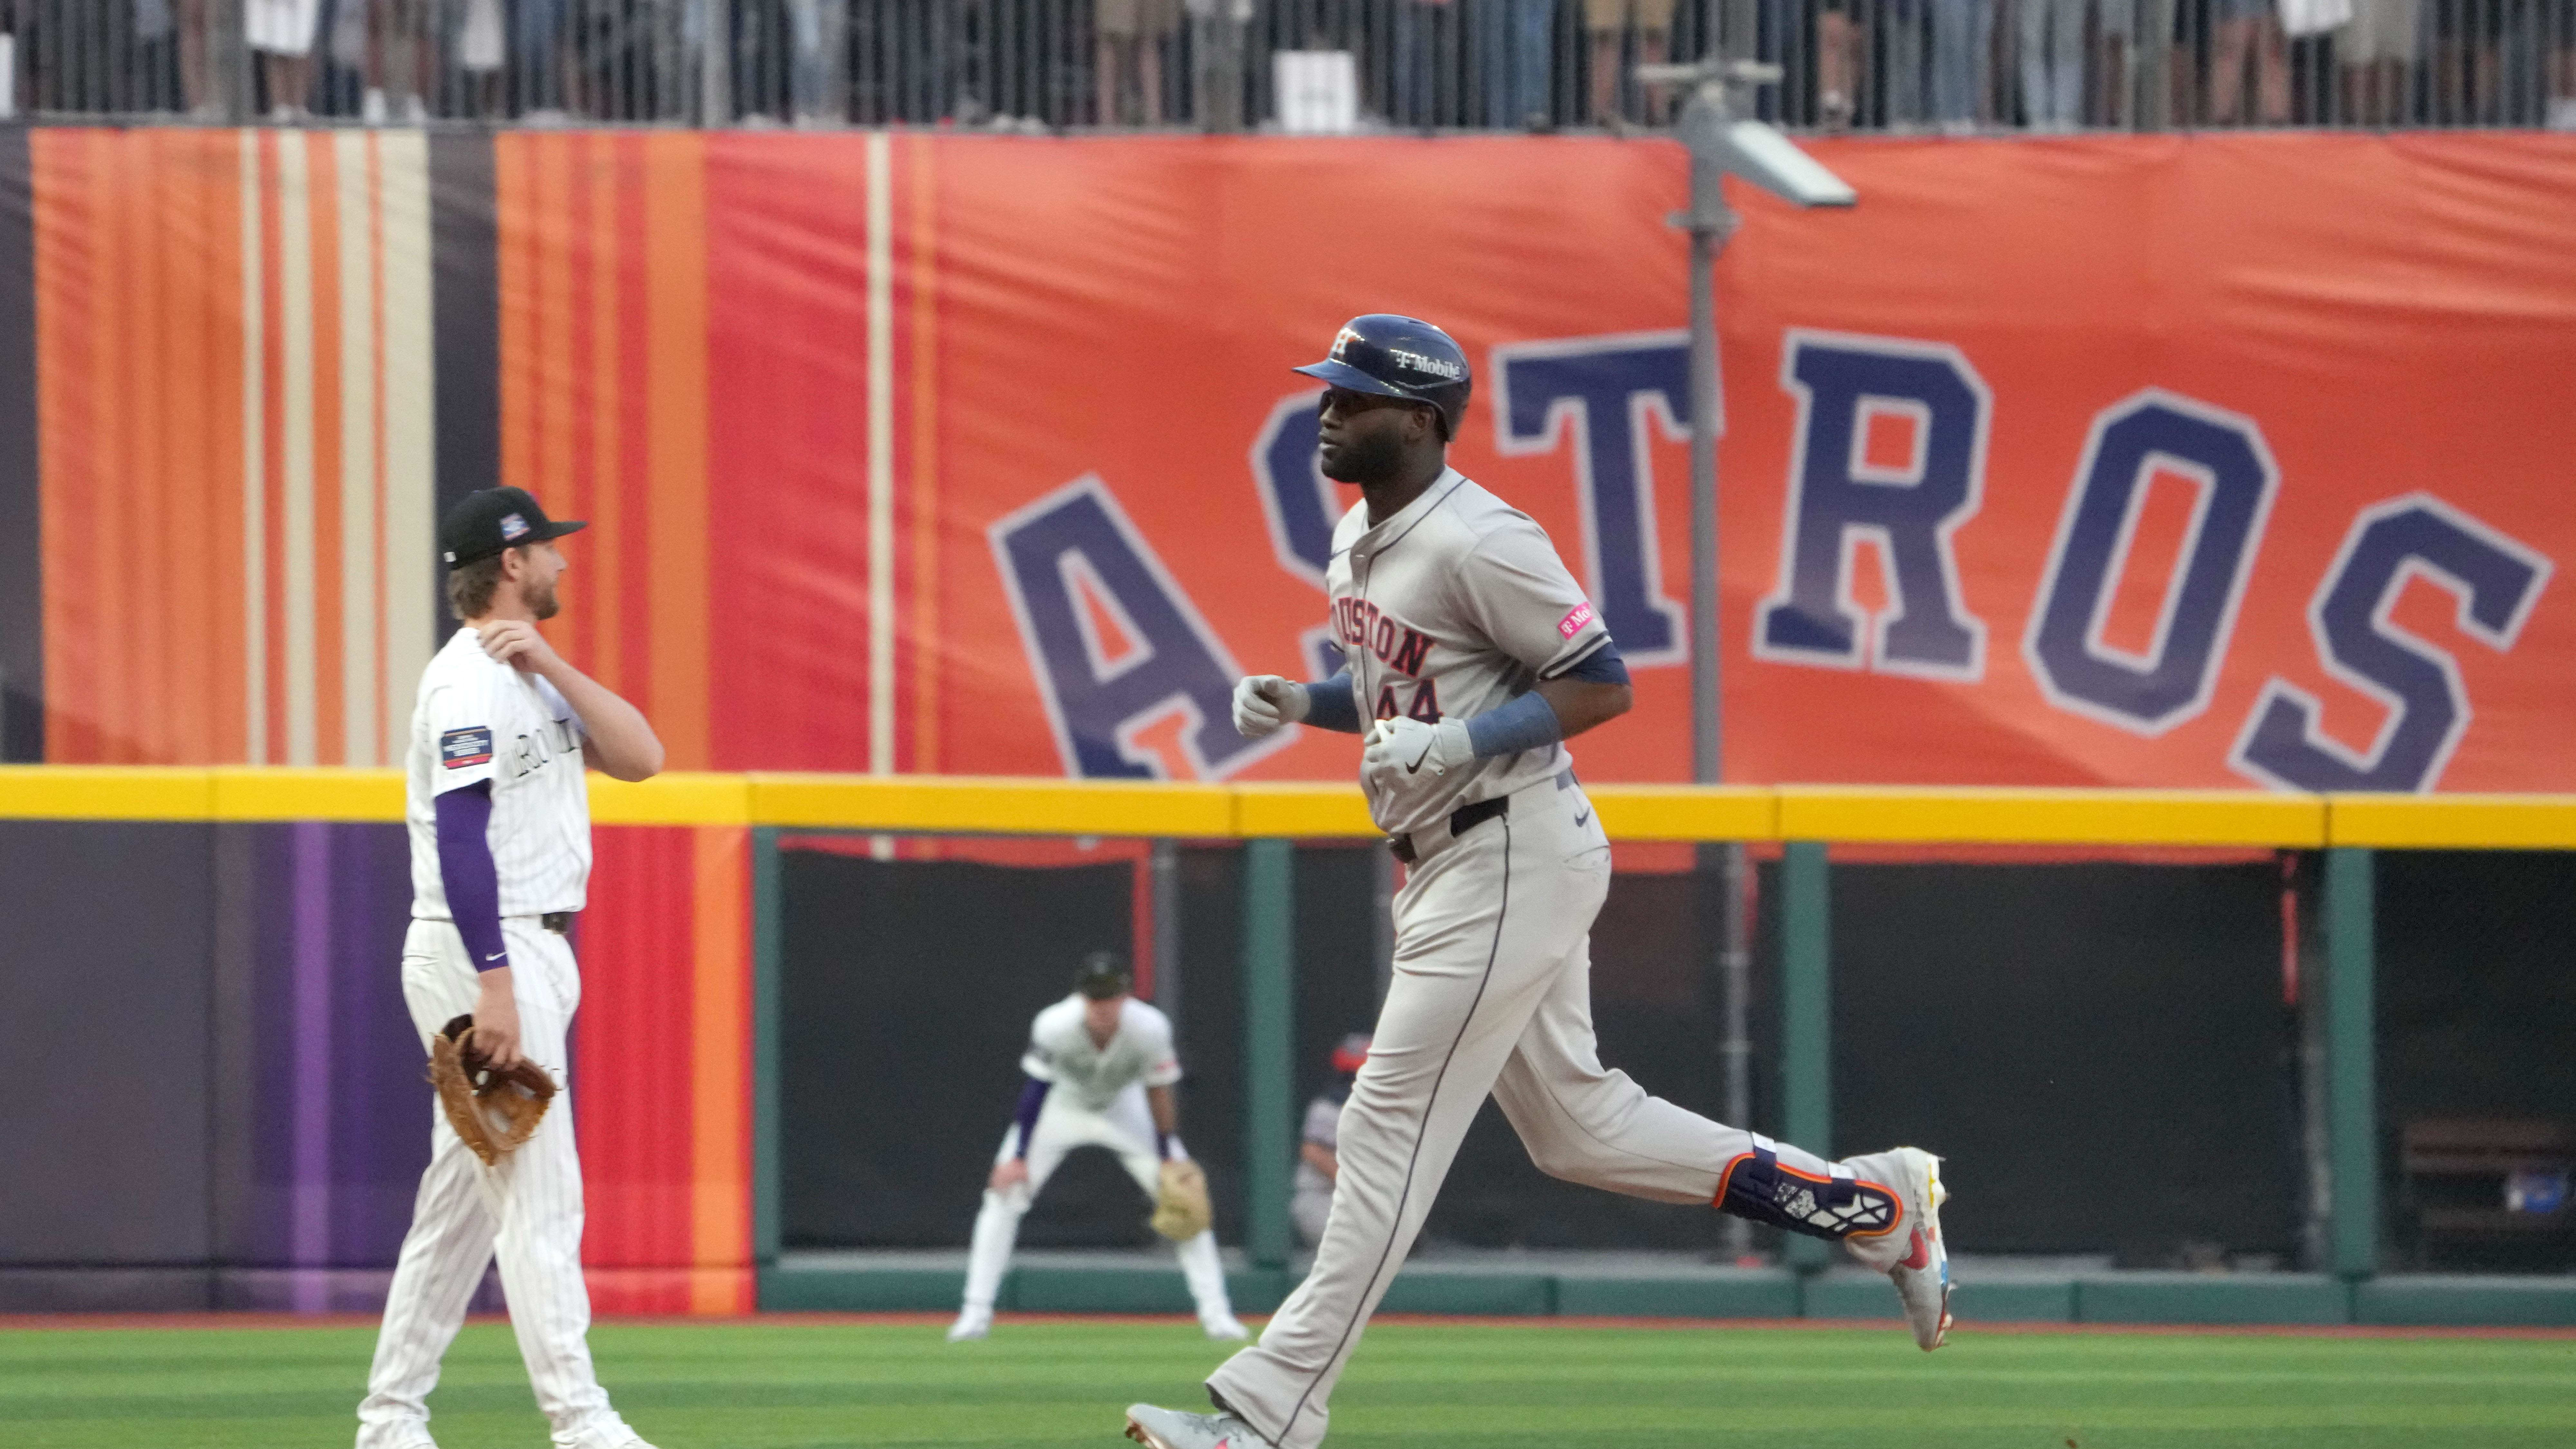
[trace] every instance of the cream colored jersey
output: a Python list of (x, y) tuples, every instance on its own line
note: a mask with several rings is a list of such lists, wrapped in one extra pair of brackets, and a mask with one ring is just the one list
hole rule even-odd
[(488, 836), (498, 879), (500, 913), (507, 918), (583, 909), (592, 854), (581, 721), (552, 684), (489, 657), (473, 629), (459, 628), (423, 673), (412, 721), (407, 763), (406, 808), (415, 894), (413, 917), (434, 920), (451, 919), (440, 875), (434, 808), (436, 795), (489, 779), (493, 800)]
[[(1365, 502), (1352, 507), (1336, 528), (1326, 582), (1334, 636), (1344, 652), (1362, 718), (1410, 717), (1429, 722), (1484, 713), (1570, 669), (1608, 642), (1607, 630), (1537, 523), (1451, 468), (1396, 516), (1370, 527)], [(1363, 782), (1375, 823), (1390, 834), (1411, 832), (1439, 822), (1460, 807), (1510, 793), (1570, 768), (1571, 756), (1560, 744), (1453, 766), (1443, 776), (1422, 775), (1394, 783)]]
[(1118, 1029), (1105, 1047), (1095, 1043), (1085, 1023), (1085, 999), (1077, 993), (1039, 1012), (1032, 1022), (1030, 1044), (1021, 1066), (1031, 1078), (1053, 1084), (1051, 1095), (1095, 1113), (1107, 1111), (1123, 1091), (1134, 1085), (1168, 1086), (1181, 1079), (1169, 1018), (1152, 1005), (1130, 998), (1124, 1004)]

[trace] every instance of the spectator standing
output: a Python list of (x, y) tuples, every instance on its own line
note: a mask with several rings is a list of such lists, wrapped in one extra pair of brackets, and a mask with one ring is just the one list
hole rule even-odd
[(1161, 126), (1163, 119), (1162, 44), (1178, 31), (1181, 12), (1180, 0), (1094, 0), (1097, 104), (1097, 123), (1104, 126), (1121, 124), (1128, 114), (1122, 103), (1131, 81), (1138, 99), (1135, 120), (1145, 126)]
[(513, 108), (526, 120), (540, 124), (561, 124), (569, 119), (568, 87), (563, 70), (562, 42), (569, 0), (514, 0), (512, 47), (515, 66)]
[(245, 37), (250, 50), (258, 56), (265, 85), (270, 119), (284, 124), (304, 119), (311, 81), (310, 57), (317, 35), (321, 0), (244, 0)]
[(1992, 53), (1996, 0), (1930, 0), (1931, 48), (1931, 118), (1947, 131), (1969, 130), (1980, 119), (1984, 101), (1987, 59)]
[(2549, 73), (2547, 125), (2551, 130), (2576, 131), (2576, 0), (2543, 0)]
[(2419, 37), (2420, 9), (2418, 0), (2353, 0), (2349, 16), (2335, 35), (2334, 52), (2339, 71), (2341, 114), (2345, 121), (2368, 125), (2389, 125), (2405, 120), (2409, 74), (2420, 55)]
[[(502, 0), (432, 0), (444, 9), (454, 38), (455, 62), (462, 82), (459, 113), (484, 119), (502, 115), (501, 77), (506, 61), (506, 26)], [(434, 46), (426, 62), (434, 76), (437, 59)]]
[[(1591, 118), (1597, 123), (1610, 124), (1627, 118), (1620, 103), (1623, 31), (1633, 30), (1636, 40), (1635, 64), (1656, 64), (1665, 61), (1669, 53), (1669, 37), (1675, 6), (1674, 0), (1584, 0), (1590, 42)], [(1658, 126), (1664, 124), (1665, 96), (1663, 87), (1647, 87), (1643, 96), (1645, 122)]]
[(1818, 122), (1831, 132), (1849, 129), (1856, 110), (1867, 45), (1866, 27), (1857, 9), (1861, 0), (1816, 0)]
[(826, 123), (847, 120), (846, 0), (789, 0), (794, 55), (791, 82), (794, 119), (804, 123)]
[[(135, 39), (144, 46), (170, 45), (175, 53), (178, 92), (176, 97), (150, 96), (150, 109), (178, 109), (199, 120), (219, 118), (222, 109), (213, 102), (207, 58), (205, 0), (135, 0), (133, 13)], [(152, 90), (159, 92), (158, 73)], [(175, 98), (176, 106), (165, 104)]]
[(1429, 128), (1438, 122), (1436, 43), (1441, 16), (1455, 13), (1452, 0), (1394, 0), (1390, 23), (1389, 122), (1399, 126)]
[(2288, 68), (2284, 33), (2272, 0), (2211, 0), (2211, 12), (2216, 22), (2211, 42), (2207, 119), (2214, 124), (2236, 124), (2244, 117), (2247, 61), (2253, 61), (2254, 120), (2263, 125), (2284, 125), (2289, 117)]
[(2096, 68), (2097, 88), (2091, 107), (2091, 121), (2097, 125), (2117, 128), (2129, 125), (2133, 85), (2134, 40), (2137, 33), (2139, 0), (2098, 0)]
[(1481, 0), (1480, 48), (1486, 83), (1486, 125), (1497, 129), (1544, 128), (1553, 122), (1549, 105), (1552, 74), (1555, 0)]
[(2084, 80), (2086, 0), (2019, 0), (2019, 30), (2023, 104), (2028, 127), (2041, 131), (2068, 131), (2074, 129), (2080, 116)]
[(362, 116), (371, 124), (397, 119), (409, 125), (428, 120), (426, 98), (436, 90), (437, 44), (430, 22), (432, 0), (370, 0), (366, 58), (367, 91), (362, 102)]

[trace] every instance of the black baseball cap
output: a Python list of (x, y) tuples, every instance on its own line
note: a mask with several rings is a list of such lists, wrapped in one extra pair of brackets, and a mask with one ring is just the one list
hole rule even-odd
[(459, 565), (494, 556), (511, 547), (561, 537), (585, 528), (585, 520), (551, 521), (533, 495), (523, 489), (505, 486), (471, 492), (448, 509), (439, 526), (439, 542), (445, 563)]
[(1084, 956), (1076, 974), (1075, 989), (1081, 995), (1090, 1000), (1105, 1000), (1129, 993), (1131, 986), (1131, 978), (1120, 953), (1099, 949)]

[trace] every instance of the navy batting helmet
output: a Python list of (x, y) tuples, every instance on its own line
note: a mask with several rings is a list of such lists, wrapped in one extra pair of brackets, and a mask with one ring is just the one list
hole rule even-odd
[(1293, 369), (1347, 390), (1424, 402), (1436, 408), (1446, 438), (1455, 439), (1473, 385), (1466, 354), (1450, 336), (1433, 324), (1397, 314), (1366, 314), (1352, 319), (1339, 330), (1326, 360)]

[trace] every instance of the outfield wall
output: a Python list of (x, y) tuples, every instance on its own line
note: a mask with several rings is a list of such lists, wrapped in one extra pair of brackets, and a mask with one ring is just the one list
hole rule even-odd
[[(1279, 1200), (1263, 1198), (1255, 1143), (1280, 1142), (1307, 1063), (1369, 997), (1353, 971), (1367, 911), (1343, 865), (1368, 858), (1354, 797), (1343, 789), (677, 775), (636, 788), (593, 779), (600, 859), (580, 941), (587, 985), (573, 1054), (592, 1226), (585, 1248), (602, 1311), (739, 1311), (750, 1306), (894, 1306), (929, 1280), (812, 1278), (789, 1251), (835, 1242), (812, 1205), (865, 1201), (848, 1183), (797, 1181), (838, 1162), (965, 1194), (1002, 1108), (973, 1098), (972, 1082), (1008, 1070), (1009, 1044), (976, 1052), (960, 1026), (953, 1072), (921, 1085), (954, 1120), (957, 1163), (910, 1159), (903, 1142), (809, 1138), (833, 1096), (791, 1088), (799, 1033), (830, 1062), (828, 1023), (878, 1000), (857, 977), (839, 1003), (788, 999), (792, 861), (840, 862), (803, 898), (861, 912), (800, 928), (865, 964), (899, 944), (867, 897), (910, 888), (914, 866), (997, 864), (1092, 870), (1094, 882), (1038, 912), (1059, 936), (1135, 927), (1140, 834), (1194, 840), (1182, 960), (1148, 962), (1184, 989), (1184, 1033), (1206, 1086), (1192, 1090), (1232, 1238), (1253, 1248), (1252, 1302), (1286, 1261)], [(388, 772), (0, 771), (0, 916), (13, 922), (12, 1000), (46, 1028), (0, 1098), (48, 1171), (14, 1186), (0, 1232), (0, 1290), (17, 1307), (348, 1306), (380, 1292), (424, 1150), (429, 1101), (392, 972), (406, 901), (398, 781)], [(2328, 1303), (2380, 1303), (2385, 1130), (2369, 1084), (2397, 1111), (2428, 1081), (2474, 1107), (2516, 1071), (2510, 1051), (2459, 1061), (2500, 1020), (2554, 1041), (2565, 993), (2534, 975), (2481, 1016), (2461, 1000), (2498, 987), (2488, 957), (2566, 935), (2564, 863), (2576, 858), (2576, 799), (2381, 798), (1600, 788), (1596, 798), (1624, 853), (1618, 890), (1655, 892), (1670, 866), (1653, 841), (1748, 838), (1765, 857), (1764, 982), (1809, 971), (1827, 1015), (1765, 1040), (1763, 1126), (1811, 1141), (1914, 1131), (1884, 1069), (1982, 1074), (2005, 1096), (1961, 1113), (1996, 1141), (1951, 1149), (1996, 1158), (2012, 1150), (2011, 1039), (1913, 1063), (1894, 1014), (1927, 954), (1907, 947), (1927, 901), (1965, 910), (1964, 871), (2156, 870), (2143, 851), (2250, 878), (2240, 917), (2280, 899), (2258, 887), (2268, 845), (2310, 862), (2315, 983), (2350, 980), (2403, 1016), (2337, 1015), (2338, 1190)], [(2239, 1193), (2293, 1213), (2280, 1132), (2229, 1117), (2241, 1080), (2194, 1094), (2192, 1072), (2260, 1072), (2260, 1032), (2239, 1064), (2193, 1046), (2193, 1011), (2217, 1028), (2280, 1005), (2259, 921), (2236, 926), (2240, 1002), (2198, 991), (2146, 1027), (2172, 1035), (2168, 1144), (2144, 1148), (2154, 1162), (2203, 1161), (2154, 1179), (2197, 1211)], [(2118, 943), (2010, 949), (2012, 961), (2059, 960), (2094, 976), (2073, 993), (1978, 970), (1946, 926), (1939, 990), (1998, 993), (1984, 1015), (2044, 1030), (2050, 996), (2072, 1020), (2157, 1010), (2157, 952), (2114, 972)], [(990, 958), (950, 956), (956, 999), (940, 1010), (1003, 1043), (1052, 976), (1038, 951)], [(1692, 948), (1647, 940), (1672, 909), (1637, 904), (1610, 920), (1598, 995), (1622, 1003)], [(1546, 1273), (1543, 1290), (1477, 1279), (1452, 1306), (1490, 1311), (1605, 1311), (1600, 1293)], [(1112, 1275), (1030, 1279), (1029, 1305), (1113, 1307), (1135, 1299)], [(2043, 841), (2056, 864), (1895, 864), (1882, 853), (1970, 850)], [(1603, 1022), (1613, 1061), (1655, 1059), (1651, 1002)], [(1286, 907), (1282, 956), (1242, 949), (1245, 913)], [(1295, 1039), (1272, 1082), (1246, 1075), (1245, 1040)], [(1688, 1312), (1739, 1300), (1685, 1286), (1634, 1291)], [(2108, 1314), (2124, 1289), (2065, 1289), (2069, 1313)], [(1524, 1213), (1535, 1198), (1487, 1201), (1464, 1179), (1457, 1212)], [(2051, 932), (2043, 889), (1997, 937)], [(1827, 871), (1823, 832), (1880, 858)], [(1802, 1310), (1825, 1311), (1837, 1290), (1789, 1274)], [(1267, 978), (1289, 981), (1285, 1021), (1255, 1008)], [(1276, 876), (1256, 863), (1300, 838), (1318, 844)], [(2541, 868), (2506, 904), (2481, 877)], [(2484, 867), (2452, 848), (2480, 838), (2511, 848)], [(2005, 1195), (2052, 1188), (1999, 1171), (1985, 1186)], [(1490, 1182), (1525, 1167), (1498, 1138)], [(2127, 864), (2070, 866), (2068, 851), (2128, 855)], [(1795, 876), (1831, 916), (1801, 918)], [(2552, 1101), (2548, 1060), (2520, 1083)], [(908, 834), (881, 865), (875, 832)], [(2454, 1293), (2444, 1313), (2487, 1312)]]

